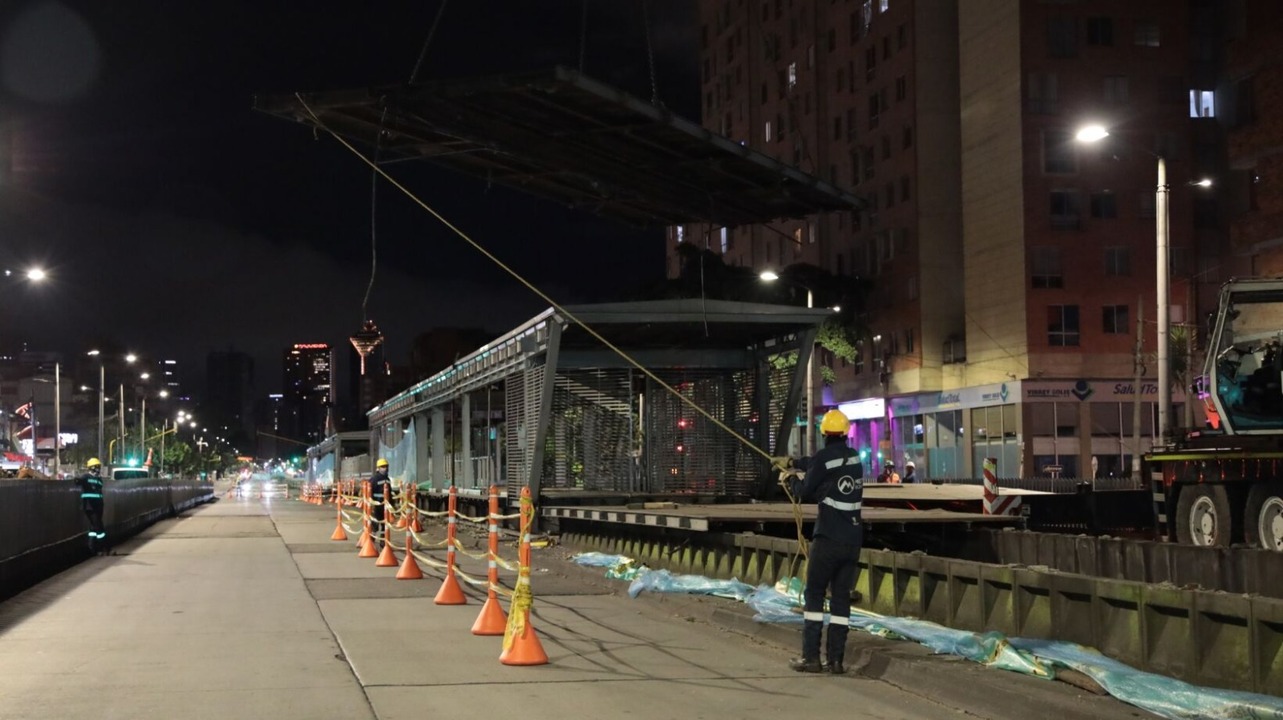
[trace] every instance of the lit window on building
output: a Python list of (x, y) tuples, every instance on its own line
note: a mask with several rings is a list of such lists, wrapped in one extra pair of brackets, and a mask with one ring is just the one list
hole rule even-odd
[(1206, 90), (1190, 90), (1189, 94), (1190, 100), (1190, 118), (1210, 118), (1215, 117), (1215, 95), (1214, 91)]
[(797, 80), (797, 63), (795, 62), (789, 64), (787, 71), (787, 86), (790, 91), (796, 86)]
[(1134, 45), (1144, 47), (1160, 47), (1161, 41), (1161, 36), (1160, 29), (1157, 23), (1151, 22), (1138, 22), (1135, 28), (1134, 39)]
[(728, 228), (722, 227), (720, 231), (720, 240), (721, 252), (725, 253), (730, 249), (730, 245)]

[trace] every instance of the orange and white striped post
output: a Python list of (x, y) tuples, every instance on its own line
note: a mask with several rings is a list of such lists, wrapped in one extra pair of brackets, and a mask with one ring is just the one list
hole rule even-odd
[(512, 603), (503, 643), (503, 650), (499, 658), (501, 663), (506, 665), (527, 666), (547, 664), (548, 658), (530, 621), (530, 614), (533, 598), (530, 588), (530, 531), (534, 516), (534, 504), (528, 487), (523, 487), (520, 498), (520, 526), (521, 542), (519, 552), (519, 573), (513, 596)]
[(394, 528), (391, 513), (394, 512), (390, 498), (384, 498), (384, 520), (381, 534), (382, 548), (375, 566), (382, 567), (395, 567), (399, 564), (392, 549), (391, 532)]
[(369, 480), (363, 482), (362, 489), (364, 528), (360, 541), (361, 545), (358, 557), (363, 558), (378, 558), (378, 551), (375, 546), (374, 535), (371, 529), (371, 494)]
[(499, 546), (498, 532), (499, 524), (499, 488), (492, 484), (489, 489), (488, 528), (488, 589), (487, 598), (471, 630), (474, 635), (505, 635), (507, 619), (498, 600), (495, 589), (498, 584), (498, 565), (497, 561)]
[(346, 541), (348, 537), (342, 523), (342, 511), (343, 507), (340, 492), (336, 492), (336, 496), (339, 498), (336, 502), (336, 527), (331, 537), (331, 541)]
[(466, 604), (466, 600), (455, 574), (456, 549), (455, 545), (457, 520), (457, 487), (451, 486), (448, 498), (447, 550), (447, 561), (446, 576), (442, 585), (434, 599), (434, 603), (440, 605), (459, 605)]

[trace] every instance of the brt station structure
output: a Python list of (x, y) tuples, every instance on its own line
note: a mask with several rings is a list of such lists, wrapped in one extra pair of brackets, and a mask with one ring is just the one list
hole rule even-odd
[[(450, 484), (476, 500), (492, 482), (514, 499), (519, 488), (530, 486), (546, 528), (646, 526), (687, 531), (746, 530), (792, 535), (796, 521), (791, 504), (783, 501), (764, 455), (796, 454), (802, 428), (818, 408), (798, 409), (816, 329), (830, 311), (697, 299), (552, 308), (371, 411), (369, 449), (389, 460), (393, 477), (424, 485), (426, 498), (438, 498)], [(701, 224), (711, 229), (701, 243), (706, 250), (715, 229), (868, 208), (859, 196), (574, 70), (558, 67), (549, 71), (254, 98), (255, 109), (337, 138), (385, 179), (403, 162), (424, 163), (627, 223), (662, 227)], [(878, 492), (889, 492), (887, 508), (866, 510), (866, 520), (900, 528), (1019, 524), (1020, 518), (982, 515), (980, 486), (925, 486), (865, 491), (865, 506), (879, 505)], [(594, 340), (574, 318), (606, 336), (658, 378), (730, 428), (748, 445), (696, 412), (641, 371)], [(771, 358), (792, 350), (799, 354), (791, 372), (772, 370)], [(325, 465), (324, 448), (318, 447), (312, 462)]]
[[(777, 305), (691, 299), (574, 306), (547, 310), (369, 411), (370, 434), (347, 433), (347, 445), (367, 440), (370, 454), (359, 456), (368, 470), (370, 456), (386, 458), (394, 485), (416, 487), (422, 507), (441, 507), (453, 487), (462, 504), (483, 515), (490, 486), (498, 486), (502, 502), (511, 513), (522, 488), (530, 487), (544, 530), (574, 532), (590, 525), (618, 533), (628, 526), (685, 533), (749, 530), (786, 537), (797, 532), (794, 508), (779, 491), (767, 457), (797, 453), (807, 421), (798, 419), (806, 366), (818, 327), (832, 311)], [(1023, 518), (979, 513), (980, 487), (956, 485), (886, 486), (866, 485), (866, 523), (892, 529), (955, 534), (976, 524), (997, 527), (1020, 525)], [(308, 452), (336, 456), (346, 444), (336, 437)], [(814, 520), (814, 507), (803, 508), (804, 523)], [(316, 468), (346, 462), (321, 458)], [(973, 512), (946, 509), (971, 502)], [(797, 353), (791, 366), (779, 359)], [(594, 333), (623, 352), (611, 350)], [(690, 407), (692, 402), (718, 422)]]

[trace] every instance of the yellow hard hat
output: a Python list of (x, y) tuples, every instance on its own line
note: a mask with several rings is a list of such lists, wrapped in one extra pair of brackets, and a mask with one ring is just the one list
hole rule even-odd
[(389, 464), (386, 459), (381, 458), (376, 461), (376, 467), (387, 467)]
[(829, 410), (823, 417), (821, 423), (821, 432), (826, 435), (844, 435), (848, 432), (849, 426), (849, 420), (843, 413), (838, 410)]
[(101, 461), (97, 458), (91, 458), (87, 461), (86, 465), (88, 468), (92, 468), (101, 466)]

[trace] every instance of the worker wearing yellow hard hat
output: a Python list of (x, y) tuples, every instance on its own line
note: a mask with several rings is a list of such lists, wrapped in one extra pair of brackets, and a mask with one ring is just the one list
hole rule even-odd
[(91, 553), (104, 555), (110, 552), (107, 545), (105, 528), (102, 521), (104, 506), (104, 488), (101, 473), (102, 465), (99, 459), (95, 457), (89, 459), (86, 464), (86, 473), (73, 479), (80, 491), (82, 509), (91, 526), (87, 534), (88, 548)]
[(391, 500), (392, 487), (389, 475), (389, 462), (383, 458), (379, 458), (375, 464), (375, 471), (370, 481), (371, 505), (371, 536), (377, 547), (380, 551), (385, 540), (385, 526), (384, 519), (385, 501)]
[[(863, 466), (859, 454), (846, 445), (850, 422), (839, 410), (829, 410), (819, 423), (825, 444), (813, 457), (790, 460), (784, 467), (792, 466), (806, 471), (803, 479), (782, 479), (798, 502), (816, 502), (818, 509), (809, 556), (804, 594), (804, 620), (802, 656), (790, 662), (790, 667), (799, 672), (843, 674), (845, 646), (849, 629), (850, 597), (858, 571), (858, 561), (863, 538), (862, 518)], [(824, 624), (825, 594), (829, 594), (830, 621), (826, 643), (826, 663), (822, 663), (820, 653)]]

